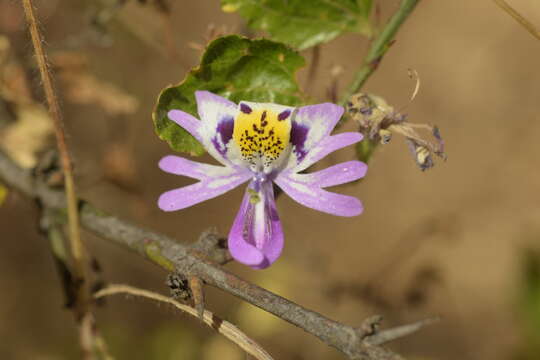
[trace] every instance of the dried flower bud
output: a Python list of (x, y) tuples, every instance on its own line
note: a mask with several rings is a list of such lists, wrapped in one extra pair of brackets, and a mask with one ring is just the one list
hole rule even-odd
[[(434, 166), (433, 153), (446, 161), (446, 155), (444, 152), (444, 142), (437, 127), (426, 124), (415, 124), (407, 121), (407, 115), (397, 111), (391, 106), (381, 97), (370, 94), (360, 93), (352, 96), (346, 107), (348, 116), (359, 125), (359, 131), (369, 140), (374, 144), (379, 143), (386, 145), (391, 141), (393, 134), (399, 134), (405, 137), (408, 146), (419, 168), (423, 171)], [(424, 129), (430, 131), (436, 141), (432, 142), (426, 140), (420, 136), (416, 129)]]
[(407, 144), (411, 153), (415, 159), (416, 162), (422, 171), (424, 171), (434, 166), (434, 163), (431, 154), (430, 150), (424, 146), (419, 144), (413, 140), (407, 138), (406, 141)]

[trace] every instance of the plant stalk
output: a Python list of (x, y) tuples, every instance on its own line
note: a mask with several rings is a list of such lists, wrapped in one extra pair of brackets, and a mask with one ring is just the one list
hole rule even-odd
[(377, 68), (386, 52), (390, 47), (396, 34), (400, 27), (412, 12), (420, 0), (402, 0), (399, 8), (390, 19), (376, 38), (373, 40), (360, 68), (356, 73), (353, 80), (340, 99), (339, 104), (344, 106), (351, 96), (360, 91), (363, 85)]

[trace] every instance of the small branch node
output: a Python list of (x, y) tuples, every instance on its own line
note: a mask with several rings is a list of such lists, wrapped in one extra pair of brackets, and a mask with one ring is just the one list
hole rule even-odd
[(364, 320), (361, 326), (356, 329), (357, 334), (362, 340), (366, 338), (377, 334), (383, 319), (383, 315), (373, 315)]
[(228, 250), (227, 239), (219, 234), (215, 228), (211, 228), (204, 231), (199, 238), (195, 243), (191, 245), (191, 249), (207, 258), (208, 258), (217, 263), (223, 265), (231, 261), (232, 258)]

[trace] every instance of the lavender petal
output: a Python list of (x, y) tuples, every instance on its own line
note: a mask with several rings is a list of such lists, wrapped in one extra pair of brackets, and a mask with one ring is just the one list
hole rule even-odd
[(282, 252), (284, 242), (284, 238), (281, 223), (278, 216), (275, 204), (272, 186), (271, 182), (267, 182), (262, 185), (258, 191), (254, 190), (257, 186), (252, 182), (248, 187), (240, 208), (229, 234), (228, 240), (229, 250), (231, 254), (237, 261), (256, 269), (263, 269), (275, 262)]
[(334, 128), (343, 113), (344, 109), (340, 106), (330, 103), (325, 103), (321, 104), (300, 107), (294, 116), (292, 121), (291, 142), (293, 146), (293, 150), (300, 161), (313, 147), (315, 147), (323, 139), (329, 135)]
[[(204, 201), (221, 195), (233, 189), (239, 185), (247, 181), (252, 175), (247, 172), (240, 172), (231, 168), (223, 168), (221, 175), (214, 174), (205, 178), (199, 182), (180, 188), (168, 191), (162, 194), (158, 201), (158, 206), (165, 211), (174, 211), (183, 209)], [(186, 166), (184, 173), (191, 171), (191, 174), (199, 176), (198, 170), (193, 168), (189, 169)], [(174, 170), (181, 171), (180, 167)]]
[(319, 211), (339, 216), (349, 217), (358, 215), (362, 213), (363, 209), (362, 203), (357, 198), (330, 192), (309, 184), (309, 182), (302, 182), (302, 178), (292, 178), (289, 176), (281, 175), (274, 181), (278, 186), (294, 200), (303, 205)]
[(170, 110), (168, 114), (169, 119), (173, 121), (183, 128), (193, 136), (199, 142), (204, 145), (204, 135), (202, 131), (202, 126), (201, 122), (191, 115), (183, 111), (179, 110)]
[(179, 156), (169, 155), (164, 157), (160, 160), (158, 165), (160, 169), (166, 172), (177, 175), (185, 176), (200, 180), (216, 177), (224, 177), (232, 174), (232, 170), (226, 167), (211, 165), (193, 161), (187, 159)]
[(289, 170), (292, 172), (299, 172), (307, 168), (331, 153), (340, 149), (358, 142), (362, 140), (363, 136), (361, 133), (348, 132), (331, 136), (327, 136), (308, 152), (304, 159), (297, 164), (299, 165)]
[(334, 165), (323, 170), (306, 174), (289, 174), (288, 177), (292, 179), (310, 186), (313, 186), (323, 188), (339, 185), (357, 180), (364, 177), (367, 171), (367, 165), (361, 161), (354, 160)]

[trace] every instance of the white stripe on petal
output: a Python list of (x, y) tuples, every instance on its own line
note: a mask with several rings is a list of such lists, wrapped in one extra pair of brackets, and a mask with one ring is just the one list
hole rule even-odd
[(220, 177), (213, 180), (211, 180), (207, 182), (207, 187), (211, 189), (222, 187), (227, 185), (228, 184), (235, 182), (241, 179), (243, 177), (241, 176), (231, 176), (233, 175), (226, 177)]
[(362, 140), (363, 136), (361, 133), (348, 132), (346, 133), (342, 133), (324, 138), (315, 148), (311, 149), (303, 160), (294, 168), (293, 172), (299, 172), (306, 169), (329, 154), (340, 149), (358, 142)]
[(196, 183), (180, 188), (168, 191), (162, 194), (158, 201), (158, 206), (165, 211), (174, 211), (183, 209), (212, 198), (216, 197), (229, 191), (246, 181), (251, 177), (251, 173), (237, 173), (230, 174), (220, 178), (204, 179)]
[(354, 181), (364, 177), (367, 171), (367, 165), (364, 163), (357, 160), (353, 160), (337, 164), (319, 171), (305, 174), (296, 174), (294, 173), (287, 176), (293, 180), (314, 186), (322, 188), (334, 186)]
[(339, 216), (346, 216), (346, 217), (359, 215), (363, 210), (362, 204), (357, 198), (327, 191), (317, 187), (304, 183), (298, 182), (298, 179), (292, 179), (286, 176), (278, 176), (275, 182), (282, 190), (294, 200), (307, 207), (320, 211)]

